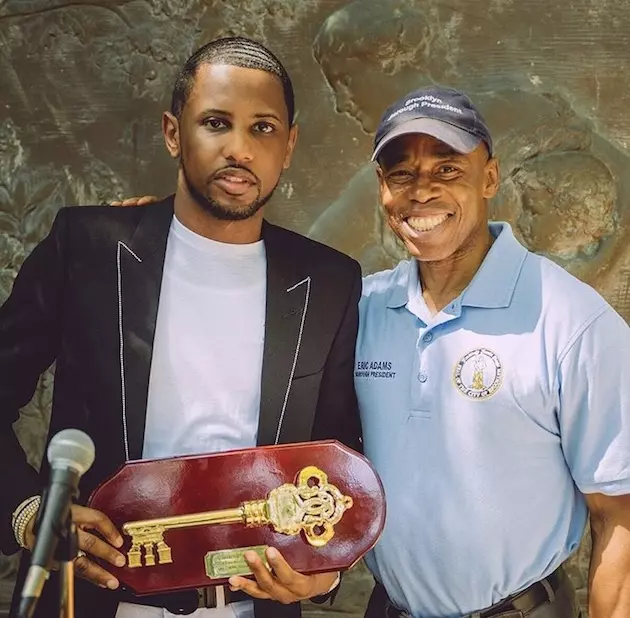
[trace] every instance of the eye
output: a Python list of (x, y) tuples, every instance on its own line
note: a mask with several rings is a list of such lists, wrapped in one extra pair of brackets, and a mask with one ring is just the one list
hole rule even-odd
[(438, 167), (438, 173), (444, 175), (451, 175), (459, 172), (460, 170), (457, 168), (451, 165), (445, 164)]
[(270, 123), (266, 122), (260, 122), (255, 125), (254, 126), (255, 131), (262, 133), (269, 134), (274, 132), (275, 130), (275, 126)]
[(218, 130), (228, 127), (225, 121), (219, 118), (215, 117), (208, 117), (203, 122), (204, 126), (214, 130)]
[(412, 173), (406, 170), (395, 170), (387, 174), (387, 180), (396, 183), (403, 183), (411, 181), (415, 177)]

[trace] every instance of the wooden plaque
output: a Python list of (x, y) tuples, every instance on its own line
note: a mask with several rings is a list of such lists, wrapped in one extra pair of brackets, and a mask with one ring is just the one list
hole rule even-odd
[(127, 566), (120, 568), (106, 566), (124, 585), (138, 595), (159, 593), (224, 584), (232, 574), (249, 574), (242, 554), (249, 548), (262, 554), (267, 546), (276, 547), (295, 570), (305, 574), (348, 569), (361, 559), (376, 543), (382, 532), (385, 519), (385, 497), (380, 479), (366, 458), (335, 440), (254, 448), (201, 456), (192, 456), (130, 462), (124, 465), (110, 478), (97, 487), (87, 505), (108, 514), (126, 540), (121, 550), (127, 557)]

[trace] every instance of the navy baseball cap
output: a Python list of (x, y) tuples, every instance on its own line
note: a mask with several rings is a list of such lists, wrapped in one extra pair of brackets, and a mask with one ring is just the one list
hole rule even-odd
[(484, 118), (466, 95), (454, 89), (436, 86), (431, 86), (411, 92), (386, 109), (380, 121), (375, 135), (374, 148), (371, 160), (375, 161), (385, 146), (397, 137), (410, 134), (427, 134), (447, 144), (456, 151), (465, 154), (472, 152), (481, 142), (485, 143), (491, 156), (493, 152), (492, 138)]

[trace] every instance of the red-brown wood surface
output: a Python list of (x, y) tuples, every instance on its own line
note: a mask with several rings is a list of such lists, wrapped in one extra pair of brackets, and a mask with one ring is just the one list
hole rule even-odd
[[(295, 483), (298, 472), (308, 466), (316, 466), (328, 475), (328, 482), (353, 499), (353, 505), (336, 525), (334, 537), (323, 547), (312, 547), (302, 535), (290, 536), (275, 532), (271, 526), (248, 528), (241, 524), (206, 525), (167, 531), (164, 538), (172, 550), (173, 563), (133, 568), (106, 566), (125, 585), (137, 594), (149, 594), (225, 583), (225, 579), (209, 579), (205, 571), (204, 556), (210, 551), (260, 545), (277, 547), (295, 570), (306, 574), (348, 569), (375, 545), (382, 531), (385, 518), (385, 498), (380, 480), (368, 461), (361, 455), (335, 441), (316, 442), (254, 448), (217, 454), (131, 462), (126, 464), (92, 493), (88, 505), (107, 514), (119, 529), (127, 522), (234, 508), (244, 501), (264, 499), (272, 489), (286, 483)], [(124, 553), (130, 548), (130, 539), (125, 537)]]

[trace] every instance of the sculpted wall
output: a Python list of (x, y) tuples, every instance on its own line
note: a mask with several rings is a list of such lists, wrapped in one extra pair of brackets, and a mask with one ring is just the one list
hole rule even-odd
[[(465, 89), (480, 104), (493, 131), (502, 171), (502, 190), (492, 205), (494, 218), (508, 220), (527, 247), (545, 254), (599, 290), (626, 319), (630, 319), (630, 245), (627, 241), (630, 221), (630, 116), (627, 112), (630, 81), (630, 6), (622, 0), (524, 0), (356, 0), (65, 0), (0, 0), (0, 303), (6, 298), (20, 263), (47, 230), (57, 209), (64, 204), (97, 203), (124, 196), (171, 193), (176, 171), (164, 150), (160, 129), (160, 112), (168, 107), (175, 69), (197, 46), (221, 34), (245, 34), (268, 44), (285, 63), (295, 82), (300, 133), (296, 157), (267, 211), (271, 220), (335, 246), (359, 259), (366, 273), (392, 265), (405, 254), (380, 218), (373, 167), (368, 163), (373, 129), (382, 110), (395, 98), (420, 85), (436, 82)], [(34, 465), (40, 461), (50, 398), (51, 373), (47, 373), (16, 427)], [(333, 609), (309, 607), (308, 614), (363, 615), (371, 578), (361, 566), (348, 577)], [(0, 557), (0, 616), (6, 611), (17, 559)], [(588, 538), (569, 567), (583, 596), (588, 557)]]

